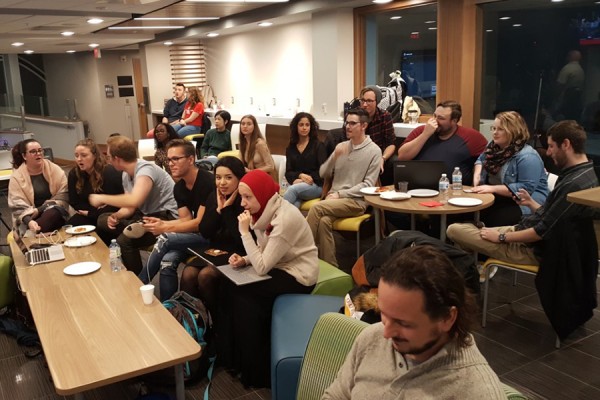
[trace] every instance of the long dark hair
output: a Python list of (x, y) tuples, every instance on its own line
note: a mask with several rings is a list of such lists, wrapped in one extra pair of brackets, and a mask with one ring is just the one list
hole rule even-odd
[(27, 145), (30, 143), (37, 143), (41, 145), (37, 140), (33, 139), (26, 139), (19, 142), (13, 147), (11, 151), (12, 157), (12, 164), (15, 169), (19, 167), (25, 162), (23, 155), (27, 150)]
[[(244, 164), (248, 167), (250, 160), (253, 160), (255, 152), (256, 144), (257, 140), (260, 138), (264, 140), (264, 137), (260, 131), (256, 118), (252, 115), (248, 114), (243, 116), (240, 120), (240, 124), (244, 119), (250, 119), (253, 123), (254, 128), (252, 133), (250, 136), (250, 140), (246, 140), (245, 135), (240, 141), (240, 148), (241, 158)], [(246, 151), (248, 148), (248, 156), (246, 160)]]
[[(75, 147), (82, 146), (88, 148), (94, 157), (94, 160), (92, 172), (88, 174), (93, 193), (100, 193), (103, 183), (103, 173), (107, 163), (102, 153), (95, 142), (91, 139), (83, 139), (77, 143)], [(75, 167), (75, 171), (77, 179), (76, 186), (76, 191), (80, 194), (85, 183), (83, 172), (79, 167)]]
[[(155, 143), (155, 149), (160, 149), (165, 148), (167, 143), (172, 140), (174, 139), (178, 139), (180, 137), (174, 129), (173, 126), (167, 123), (163, 123), (161, 122), (156, 125), (154, 129), (155, 133), (154, 135)], [(160, 126), (164, 126), (166, 130), (168, 137), (168, 138), (164, 143), (159, 141), (156, 134), (156, 129)]]
[(311, 114), (306, 112), (298, 112), (293, 118), (290, 124), (290, 145), (294, 145), (299, 142), (298, 125), (302, 118), (307, 118), (310, 124), (309, 140), (317, 138), (319, 128), (319, 124)]

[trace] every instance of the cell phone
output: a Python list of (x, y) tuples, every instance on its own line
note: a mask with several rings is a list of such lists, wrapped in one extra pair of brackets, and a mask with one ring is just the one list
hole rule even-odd
[(521, 199), (520, 195), (516, 192), (507, 184), (505, 184), (509, 191), (512, 195), (514, 197), (519, 201), (521, 201)]

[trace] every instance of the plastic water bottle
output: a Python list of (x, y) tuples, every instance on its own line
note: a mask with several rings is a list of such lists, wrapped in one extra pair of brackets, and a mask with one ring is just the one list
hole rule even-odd
[(289, 186), (289, 184), (284, 175), (280, 183), (280, 194), (284, 194), (287, 190)]
[(443, 173), (439, 181), (439, 192), (441, 200), (440, 202), (444, 204), (446, 204), (448, 199), (449, 181), (447, 174)]
[(119, 245), (116, 241), (116, 239), (112, 239), (109, 247), (109, 251), (110, 263), (111, 271), (116, 272), (120, 271), (122, 266), (121, 255), (121, 249)]
[(462, 174), (459, 167), (455, 167), (453, 172), (452, 175), (452, 188), (453, 192), (458, 192), (454, 194), (459, 194), (462, 190)]

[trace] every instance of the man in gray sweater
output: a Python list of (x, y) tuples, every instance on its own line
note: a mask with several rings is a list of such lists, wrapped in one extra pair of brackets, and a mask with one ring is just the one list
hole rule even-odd
[(462, 277), (445, 254), (431, 246), (414, 246), (402, 250), (384, 265), (379, 283), (378, 300), (382, 322), (368, 327), (359, 335), (333, 383), (323, 395), (322, 400), (357, 400), (376, 399), (380, 400), (413, 399), (506, 399), (498, 378), (476, 346), (470, 329), (477, 312), (474, 296), (466, 288)]
[(333, 265), (338, 266), (333, 231), (333, 224), (336, 219), (362, 215), (365, 211), (367, 206), (364, 201), (361, 189), (375, 185), (379, 176), (382, 153), (380, 148), (365, 134), (369, 121), (368, 113), (362, 109), (353, 109), (348, 112), (344, 123), (344, 127), (348, 140), (338, 144), (332, 154), (320, 168), (320, 176), (326, 179), (333, 179), (330, 190), (325, 199), (319, 202), (310, 209), (307, 218), (308, 223), (312, 231), (319, 253), (319, 258)]

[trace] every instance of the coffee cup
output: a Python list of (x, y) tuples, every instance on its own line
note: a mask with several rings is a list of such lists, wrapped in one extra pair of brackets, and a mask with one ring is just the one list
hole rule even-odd
[(152, 303), (154, 299), (154, 291), (155, 287), (151, 284), (147, 284), (140, 287), (140, 290), (144, 304), (148, 305), (152, 304)]

